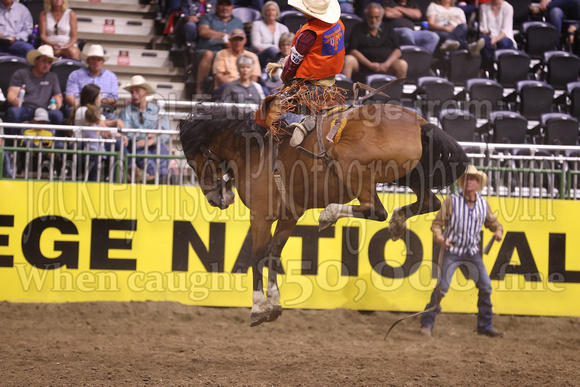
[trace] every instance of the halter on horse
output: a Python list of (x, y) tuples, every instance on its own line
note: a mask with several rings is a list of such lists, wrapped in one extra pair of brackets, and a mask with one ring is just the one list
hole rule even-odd
[[(385, 222), (388, 214), (382, 205), (376, 192), (377, 183), (395, 182), (409, 187), (418, 196), (415, 203), (395, 209), (388, 228), (391, 238), (399, 239), (405, 231), (405, 220), (412, 216), (439, 210), (441, 203), (431, 190), (449, 186), (464, 172), (468, 159), (459, 144), (439, 128), (428, 123), (411, 111), (396, 105), (366, 105), (349, 110), (339, 141), (331, 142), (326, 139), (335, 118), (342, 118), (341, 114), (325, 118), (321, 125), (321, 141), (313, 132), (305, 138), (303, 146), (314, 153), (321, 153), (320, 140), (333, 166), (321, 159), (314, 159), (298, 152), (284, 140), (278, 144), (266, 139), (266, 129), (253, 123), (249, 114), (245, 115), (246, 120), (232, 119), (240, 114), (236, 109), (214, 108), (205, 113), (205, 120), (194, 116), (180, 124), (180, 136), (185, 156), (197, 175), (202, 190), (211, 205), (225, 209), (233, 200), (232, 177), (241, 200), (250, 209), (252, 244), (253, 298), (251, 326), (275, 320), (282, 312), (276, 277), (281, 268), (280, 258), (283, 248), (302, 213), (311, 208), (325, 208), (319, 217), (320, 228), (329, 227), (342, 217), (357, 217)], [(269, 272), (268, 284), (265, 297), (263, 292), (262, 265), (267, 265)], [(278, 179), (286, 190), (287, 200), (284, 200), (276, 183), (274, 164), (277, 168)], [(345, 205), (354, 199), (358, 199), (359, 205)], [(270, 229), (276, 220), (277, 224), (273, 236)]]

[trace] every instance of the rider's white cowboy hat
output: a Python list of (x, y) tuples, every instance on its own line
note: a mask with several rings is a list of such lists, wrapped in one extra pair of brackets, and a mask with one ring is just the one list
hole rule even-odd
[(43, 45), (36, 49), (32, 50), (28, 52), (26, 57), (28, 61), (31, 65), (35, 65), (35, 60), (36, 58), (41, 56), (45, 56), (49, 58), (54, 62), (61, 58), (59, 58), (54, 56), (54, 52), (52, 46), (48, 45)]
[(478, 191), (481, 191), (487, 184), (487, 180), (488, 180), (487, 176), (484, 172), (477, 170), (475, 166), (471, 165), (469, 165), (463, 175), (458, 179), (458, 183), (459, 187), (464, 188), (464, 183), (465, 177), (471, 175), (471, 176), (475, 176), (479, 181), (479, 186)]
[(131, 78), (130, 82), (123, 87), (126, 91), (131, 91), (131, 88), (136, 87), (140, 87), (146, 90), (148, 94), (152, 94), (155, 92), (155, 88), (149, 83), (146, 80), (143, 76), (139, 75), (136, 75)]
[(337, 0), (288, 0), (288, 5), (289, 5), (299, 10), (308, 15), (327, 23), (332, 24), (336, 23), (339, 19), (341, 14), (340, 6)]
[(94, 45), (91, 45), (87, 48), (86, 46), (84, 50), (83, 48), (83, 52), (81, 52), (80, 57), (85, 63), (89, 57), (99, 57), (103, 58), (104, 62), (108, 60), (110, 56), (107, 54), (102, 46), (98, 44), (92, 44)]

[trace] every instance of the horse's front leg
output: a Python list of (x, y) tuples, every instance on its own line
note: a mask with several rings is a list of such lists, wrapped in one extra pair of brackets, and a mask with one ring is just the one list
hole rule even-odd
[(281, 253), (297, 222), (297, 220), (292, 218), (293, 219), (279, 220), (271, 243), (271, 250), (268, 259), (268, 276), (267, 297), (266, 301), (268, 306), (268, 321), (275, 321), (282, 313), (282, 307), (280, 303), (280, 293), (277, 281), (277, 277), (278, 273), (282, 272), (281, 260)]
[(272, 221), (253, 221), (251, 225), (252, 243), (252, 264), (253, 286), (253, 293), (252, 297), (253, 305), (251, 311), (251, 326), (256, 326), (268, 320), (268, 305), (263, 290), (263, 269), (266, 257), (270, 248), (270, 241), (271, 237), (270, 232)]

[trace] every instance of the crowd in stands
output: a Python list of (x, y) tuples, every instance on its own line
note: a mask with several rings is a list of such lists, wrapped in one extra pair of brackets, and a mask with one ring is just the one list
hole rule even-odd
[[(154, 88), (144, 77), (137, 75), (123, 88), (131, 93), (130, 104), (120, 111), (117, 105), (119, 83), (116, 75), (104, 67), (108, 55), (101, 44), (87, 44), (81, 52), (79, 47), (77, 17), (66, 0), (45, 0), (45, 9), (39, 16), (37, 49), (31, 42), (32, 16), (24, 5), (13, 0), (0, 0), (0, 55), (16, 55), (27, 59), (32, 67), (14, 72), (6, 94), (7, 108), (4, 119), (8, 122), (35, 122), (36, 118), (45, 118), (52, 124), (70, 123), (105, 128), (98, 131), (73, 132), (76, 137), (97, 136), (117, 139), (115, 148), (132, 146), (129, 140), (110, 128), (169, 129), (169, 123), (158, 107), (145, 98), (155, 92)], [(481, 76), (490, 76), (495, 50), (523, 48), (516, 41), (514, 26), (514, 7), (506, 0), (480, 1), (478, 10), (473, 4), (457, 3), (453, 0), (435, 0), (427, 5), (411, 0), (339, 1), (343, 14), (352, 14), (360, 19), (360, 23), (347, 25), (347, 50), (342, 73), (349, 79), (364, 80), (371, 74), (385, 74), (400, 78), (406, 77), (411, 64), (404, 60), (401, 46), (419, 46), (436, 58), (445, 58), (447, 53), (465, 49), (471, 57), (482, 57)], [(265, 70), (266, 64), (280, 62), (290, 54), (295, 32), (280, 22), (285, 2), (252, 0), (167, 0), (164, 11), (166, 17), (176, 13), (183, 15), (180, 27), (174, 31), (191, 46), (196, 99), (206, 98), (209, 93), (215, 100), (258, 103), (270, 92), (281, 86), (280, 70), (267, 77)], [(543, 0), (532, 8), (561, 33), (560, 49), (573, 49), (578, 42), (576, 22), (580, 23), (580, 0)], [(61, 90), (57, 76), (49, 68), (59, 57), (83, 60), (83, 66), (69, 75), (65, 90)], [(137, 152), (145, 154), (168, 154), (166, 136), (147, 135), (135, 138)], [(150, 178), (159, 167), (161, 176), (167, 173), (167, 159), (160, 162), (139, 158), (137, 164)], [(234, 16), (234, 7), (250, 7), (258, 11), (259, 20), (247, 21)], [(21, 129), (6, 129), (5, 133), (21, 133)], [(95, 178), (92, 171), (88, 179)]]

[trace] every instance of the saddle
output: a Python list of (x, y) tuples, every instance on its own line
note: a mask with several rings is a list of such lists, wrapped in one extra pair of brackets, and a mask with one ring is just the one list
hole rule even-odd
[[(319, 146), (321, 150), (320, 154), (316, 154), (300, 146), (295, 147), (299, 152), (314, 159), (324, 159), (331, 168), (334, 163), (328, 154), (324, 144), (322, 130), (322, 125), (325, 120), (333, 116), (338, 115), (331, 123), (331, 128), (325, 139), (331, 143), (339, 143), (342, 132), (347, 123), (347, 116), (352, 109), (362, 105), (363, 102), (375, 95), (379, 94), (388, 98), (389, 96), (381, 92), (386, 89), (402, 82), (404, 82), (405, 78), (401, 78), (392, 81), (384, 85), (377, 89), (368, 86), (359, 82), (353, 83), (353, 92), (354, 96), (352, 105), (346, 106), (336, 106), (322, 113), (316, 114), (316, 123), (315, 127)], [(360, 90), (364, 90), (368, 92), (365, 96), (358, 97)]]

